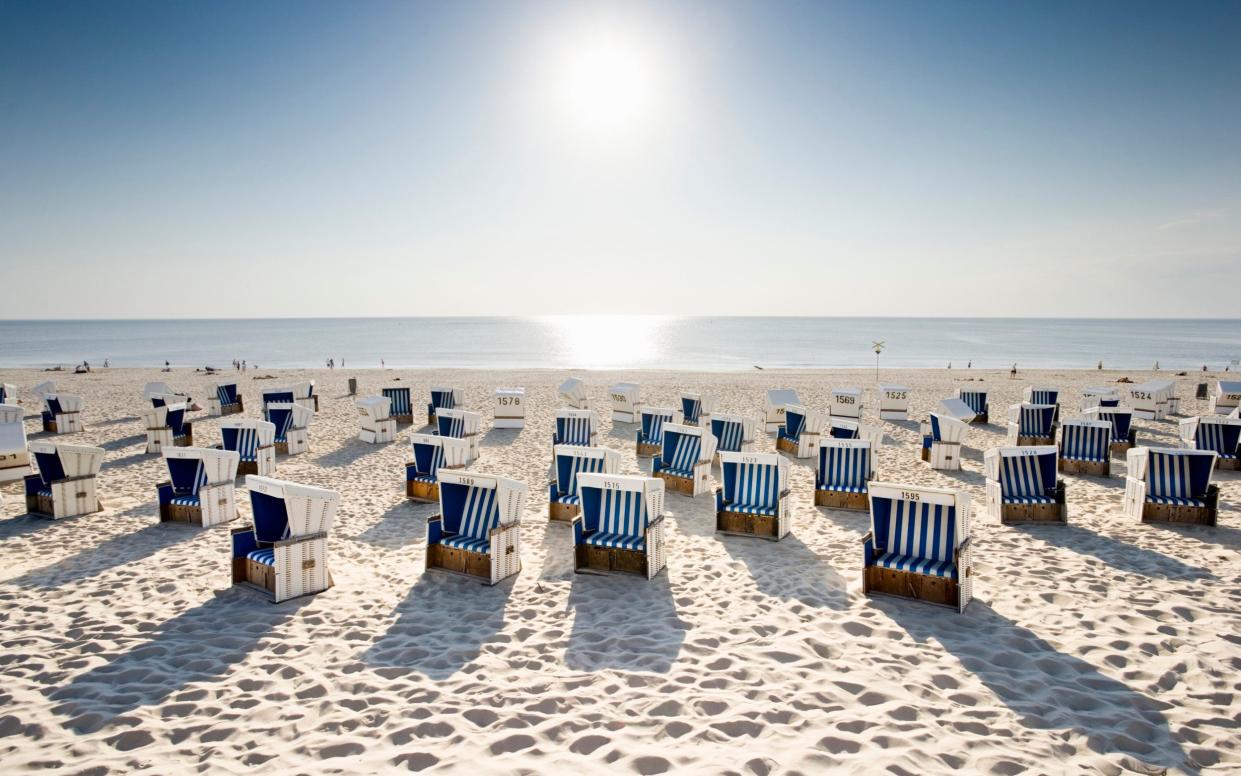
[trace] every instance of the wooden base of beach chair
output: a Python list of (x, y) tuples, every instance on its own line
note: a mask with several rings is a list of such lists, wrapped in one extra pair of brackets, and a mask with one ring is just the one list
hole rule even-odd
[[(160, 505), (160, 522), (173, 522), (193, 524), (200, 527), (204, 525), (202, 506), (180, 505), (164, 503)], [(229, 522), (239, 517), (233, 499), (225, 497), (219, 499), (216, 506), (224, 513), (223, 519), (218, 522)]]
[(664, 481), (666, 489), (674, 491), (685, 495), (694, 496), (694, 480), (691, 478), (678, 476), (661, 472), (655, 475)]
[(592, 545), (578, 545), (576, 549), (575, 572), (620, 573), (637, 575), (647, 577), (647, 555), (643, 552), (612, 548), (597, 547)]
[(816, 489), (814, 502), (816, 506), (850, 510), (868, 511), (870, 507), (869, 494), (839, 491), (820, 490)]
[[(283, 602), (276, 601), (277, 589), (277, 579), (274, 567), (270, 566), (245, 558), (234, 558), (233, 563), (233, 584), (254, 589), (266, 594), (272, 602)], [(332, 587), (334, 583), (329, 573), (327, 581), (327, 587), (322, 590), (311, 590), (286, 600), (290, 600), (320, 593)]]
[(427, 569), (445, 571), (481, 580), (485, 584), (491, 584), (491, 557), (484, 553), (477, 553), (457, 548), (447, 547), (441, 544), (431, 544), (427, 550)]
[(398, 423), (409, 424), (413, 422), (413, 413), (407, 413), (405, 414), (394, 414), (390, 415), (391, 419), (395, 419)]
[(1038, 436), (1019, 436), (1017, 438), (1017, 446), (1050, 446), (1055, 444), (1055, 440), (1054, 435), (1046, 437)]
[(1002, 504), (1001, 509), (1001, 523), (1006, 524), (1030, 522), (1054, 522), (1067, 523), (1067, 508), (1065, 504), (1055, 503), (1051, 504)]
[(581, 508), (579, 504), (567, 504), (555, 502), (549, 502), (549, 520), (560, 522), (571, 522), (575, 517), (581, 513)]
[(1126, 455), (1128, 450), (1132, 449), (1135, 445), (1126, 441), (1127, 442), (1112, 442), (1110, 445), (1110, 451), (1111, 455), (1123, 457)]
[(985, 424), (989, 422), (989, 412), (984, 412), (975, 416), (970, 422), (974, 424)]
[(1142, 522), (1147, 523), (1158, 522), (1215, 526), (1217, 522), (1217, 509), (1212, 507), (1199, 507), (1146, 503), (1143, 508)]
[(1217, 470), (1241, 471), (1241, 458), (1217, 458), (1216, 465)]
[(439, 499), (439, 487), (438, 483), (434, 483), (412, 480), (406, 481), (406, 494), (408, 498), (417, 501), (427, 503), (438, 503)]
[(774, 541), (779, 541), (777, 517), (769, 515), (760, 515), (727, 511), (716, 511), (716, 532), (721, 534), (762, 538)]
[(396, 422), (390, 418), (389, 422), (377, 424), (375, 428), (371, 429), (361, 429), (359, 433), (359, 440), (365, 443), (372, 444), (386, 444), (394, 441), (397, 433)]
[(1089, 461), (1066, 459), (1060, 458), (1058, 462), (1058, 470), (1063, 473), (1070, 474), (1079, 474), (1102, 477), (1111, 477), (1110, 461)]
[(43, 422), (43, 429), (45, 432), (58, 434), (75, 433), (83, 431), (84, 427), (81, 420), (80, 413), (63, 413)]
[(786, 438), (778, 438), (776, 442), (776, 447), (778, 451), (796, 455), (798, 451), (798, 442), (794, 440)]
[(26, 505), (28, 513), (53, 519), (81, 516), (101, 511), (102, 507), (97, 495), (97, 482), (93, 475), (56, 481), (51, 486), (52, 496), (35, 494), (26, 496)]
[(308, 439), (303, 435), (298, 437), (291, 436), (287, 441), (281, 441), (277, 440), (274, 444), (275, 450), (277, 454), (286, 455), (296, 455), (308, 452), (309, 448)]
[(436, 426), (437, 421), (437, 417), (435, 413), (429, 412), (427, 415), (426, 425), (431, 426)]
[(660, 454), (662, 446), (657, 444), (651, 444), (638, 442), (636, 445), (636, 456), (642, 458), (650, 458)]
[(957, 609), (959, 605), (960, 591), (957, 582), (949, 578), (930, 576), (909, 572), (872, 566), (864, 569), (863, 580), (864, 593), (868, 595), (885, 595), (913, 599)]

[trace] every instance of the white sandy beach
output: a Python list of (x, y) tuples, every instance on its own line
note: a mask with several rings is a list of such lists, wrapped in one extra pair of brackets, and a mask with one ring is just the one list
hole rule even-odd
[[(1003, 444), (1002, 410), (1032, 383), (1061, 387), (1064, 417), (1075, 417), (1079, 389), (1149, 372), (1025, 372), (1015, 382), (1000, 372), (883, 371), (882, 380), (912, 387), (911, 418), (920, 418), (968, 378), (981, 379), (991, 394), (992, 424), (971, 429), (963, 472), (935, 472), (917, 458), (917, 422), (882, 423), (890, 439), (878, 456), (878, 479), (967, 489), (974, 498), (975, 599), (964, 614), (911, 601), (864, 597), (859, 582), (867, 514), (814, 507), (812, 462), (793, 461), (793, 533), (780, 543), (714, 535), (714, 500), (667, 494), (669, 567), (653, 580), (573, 574), (571, 529), (547, 520), (546, 481), (559, 372), (261, 371), (238, 379), (251, 417), (259, 415), (259, 388), (316, 379), (322, 408), (310, 429), (311, 453), (279, 459), (277, 477), (339, 490), (344, 498), (329, 545), (334, 589), (274, 606), (249, 590), (229, 588), (229, 530), (158, 524), (155, 484), (167, 477), (161, 457), (144, 454), (141, 387), (156, 379), (203, 399), (213, 376), (151, 369), (51, 375), (33, 370), (0, 370), (0, 381), (19, 385), (31, 439), (41, 439), (31, 387), (46, 378), (85, 398), (86, 432), (57, 439), (102, 445), (108, 452), (99, 480), (104, 512), (58, 521), (26, 516), (19, 483), (4, 486), (0, 520), (0, 773), (56, 768), (72, 773), (205, 772), (357, 773), (435, 768), (469, 773), (898, 773), (1237, 773), (1241, 765), (1241, 473), (1219, 471), (1220, 523), (1216, 528), (1138, 525), (1121, 515), (1124, 459), (1114, 459), (1111, 480), (1068, 476), (1069, 525), (1002, 527), (983, 520), (982, 450)], [(431, 385), (458, 385), (485, 420), (481, 471), (516, 477), (531, 486), (522, 531), (522, 573), (493, 588), (444, 574), (424, 574), (425, 520), (437, 508), (404, 499), (409, 426), (389, 445), (362, 444), (346, 378), (358, 377), (362, 396), (401, 378), (422, 408)], [(634, 425), (611, 423), (605, 389), (619, 379), (640, 381), (645, 403), (669, 405), (683, 389), (715, 393), (719, 411), (761, 415), (766, 388), (794, 387), (809, 406), (826, 408), (831, 387), (865, 386), (868, 422), (876, 421), (873, 372), (755, 372), (730, 374), (582, 372), (601, 417), (600, 444), (622, 452), (624, 473), (650, 471), (634, 457)], [(520, 431), (491, 430), (490, 390), (503, 384), (527, 388), (527, 425)], [(1176, 446), (1176, 421), (1136, 421), (1140, 444)], [(1193, 388), (1209, 376), (1193, 373), (1178, 380), (1184, 415), (1206, 410)], [(216, 445), (218, 420), (196, 415), (195, 444)], [(240, 493), (236, 527), (249, 520), (249, 498)], [(774, 436), (760, 436), (758, 450), (774, 450)]]

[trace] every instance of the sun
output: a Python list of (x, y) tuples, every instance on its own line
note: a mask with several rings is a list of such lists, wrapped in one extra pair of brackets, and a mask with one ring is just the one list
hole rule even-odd
[(551, 54), (545, 62), (546, 105), (558, 126), (581, 139), (610, 142), (640, 136), (659, 121), (664, 99), (662, 87), (666, 80), (666, 65), (655, 36), (638, 25), (609, 19), (567, 26), (550, 42)]

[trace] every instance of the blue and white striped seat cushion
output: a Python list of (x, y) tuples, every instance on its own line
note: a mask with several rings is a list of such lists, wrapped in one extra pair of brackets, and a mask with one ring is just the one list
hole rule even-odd
[(682, 468), (664, 467), (660, 473), (689, 479), (693, 479), (694, 473), (692, 468), (686, 469)]
[(665, 440), (664, 471), (675, 476), (693, 478), (694, 474), (693, 468), (698, 461), (701, 445), (701, 439), (697, 436), (677, 434), (672, 437), (675, 441), (675, 447), (669, 460), (667, 453), (669, 438), (665, 433)]
[(824, 447), (820, 451), (819, 489), (847, 492), (865, 492), (867, 488), (867, 474), (869, 467), (870, 450), (866, 448), (846, 448)]
[(1044, 483), (1040, 460), (1041, 456), (1033, 455), (1029, 456), (1000, 456), (1000, 484), (1005, 503), (1050, 503), (1046, 501), (1028, 501), (1023, 499), (1041, 499), (1045, 497), (1048, 489)]
[(42, 497), (51, 498), (53, 495), (51, 489), (47, 488), (42, 488), (37, 491), (37, 495)]
[(748, 504), (730, 503), (723, 506), (724, 511), (731, 512), (771, 516), (778, 516), (778, 506), (771, 506)]
[(897, 570), (917, 573), (925, 575), (956, 579), (957, 573), (953, 561), (940, 561), (893, 553), (886, 553), (875, 559), (875, 565), (886, 568)]
[(170, 503), (173, 505), (182, 506), (200, 506), (200, 498), (196, 495), (188, 495), (186, 496), (178, 496), (173, 498)]
[(445, 546), (456, 548), (472, 552), (484, 554), (488, 554), (490, 550), (490, 539), (485, 539), (462, 535), (455, 535), (441, 539), (441, 543)]
[(570, 505), (578, 505), (581, 503), (581, 499), (580, 495), (560, 494), (555, 497), (554, 502), (556, 503)]
[(728, 494), (734, 504), (747, 505), (746, 509), (736, 506), (729, 508), (733, 511), (741, 511), (757, 514), (776, 514), (779, 503), (780, 486), (778, 466), (769, 464), (747, 463), (730, 464), (726, 471), (726, 485), (731, 488)]
[(1184, 506), (1205, 507), (1205, 502), (1194, 497), (1193, 488), (1192, 467), (1194, 463), (1190, 455), (1151, 452), (1148, 457), (1148, 469), (1147, 473), (1148, 491), (1146, 500), (1151, 503)]
[(1002, 499), (1003, 503), (1008, 504), (1030, 505), (1043, 504), (1051, 504), (1055, 503), (1055, 498), (1046, 496), (1013, 496), (1005, 495)]
[(262, 548), (251, 551), (247, 556), (248, 559), (269, 566), (274, 567), (274, 548)]
[(416, 474), (409, 477), (409, 481), (414, 481), (435, 484), (437, 481), (437, 475), (428, 475)]
[(1148, 496), (1147, 501), (1157, 504), (1198, 507), (1206, 507), (1206, 502), (1202, 500), (1188, 497), (1164, 496)]
[(742, 423), (731, 421), (726, 421), (721, 424), (721, 432), (718, 438), (717, 450), (732, 452), (740, 452), (743, 441), (743, 427)]
[(596, 532), (584, 538), (585, 543), (590, 545), (609, 548), (622, 549), (641, 552), (645, 552), (645, 538), (641, 536), (632, 536), (624, 534)]

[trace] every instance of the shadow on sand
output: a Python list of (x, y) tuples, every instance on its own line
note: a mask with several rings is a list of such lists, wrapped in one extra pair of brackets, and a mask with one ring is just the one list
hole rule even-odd
[(427, 533), (427, 518), (439, 512), (438, 504), (417, 502), (407, 499), (403, 499), (385, 511), (378, 521), (356, 536), (357, 540), (376, 546), (395, 550), (425, 542)]
[(179, 542), (188, 540), (193, 534), (187, 532), (185, 525), (146, 525), (137, 531), (116, 536), (91, 546), (77, 554), (50, 565), (30, 571), (7, 582), (21, 587), (47, 589), (53, 588), (98, 575), (110, 569), (145, 559)]
[(163, 623), (151, 634), (108, 662), (75, 677), (66, 684), (46, 690), (56, 713), (71, 718), (65, 726), (79, 733), (95, 732), (119, 716), (141, 707), (161, 704), (177, 691), (190, 685), (216, 680), (260, 646), (264, 638), (295, 613), (306, 598), (273, 605), (258, 595), (241, 590), (219, 591), (212, 599)]
[(1175, 558), (1089, 530), (1070, 524), (1058, 524), (1042, 525), (1035, 523), (1020, 523), (1012, 527), (1048, 544), (1093, 557), (1118, 570), (1143, 576), (1190, 580), (1207, 580), (1216, 578), (1211, 572), (1205, 569), (1187, 564)]
[(936, 641), (988, 687), (998, 699), (1016, 713), (1027, 728), (1043, 730), (1071, 730), (1085, 736), (1089, 747), (1097, 753), (1128, 755), (1156, 768), (1189, 767), (1183, 750), (1162, 712), (1170, 705), (1152, 699), (1099, 672), (1093, 665), (1079, 658), (1063, 654), (1033, 632), (1003, 617), (982, 601), (974, 600), (963, 614), (912, 602), (877, 597), (871, 601), (920, 642)]
[[(846, 583), (836, 570), (794, 535), (790, 534), (778, 542), (739, 536), (719, 535), (719, 539), (732, 557), (745, 563), (759, 591), (766, 595), (786, 601), (796, 601), (810, 607), (821, 609), (842, 610), (848, 607)], [(790, 573), (790, 568), (795, 568), (795, 573)]]
[(510, 642), (495, 638), (503, 628), (506, 608), (513, 581), (509, 579), (491, 588), (475, 580), (444, 573), (430, 572), (421, 574), (408, 595), (396, 608), (397, 620), (364, 652), (363, 661), (382, 674), (391, 669), (396, 676), (413, 670), (435, 680), (445, 679), (466, 669), (480, 656), (489, 643), (494, 642), (493, 652), (503, 652)]
[(566, 666), (573, 670), (592, 671), (607, 669), (668, 673), (679, 654), (689, 626), (678, 617), (666, 570), (651, 580), (635, 575), (574, 574), (567, 606), (574, 619), (565, 656)]

